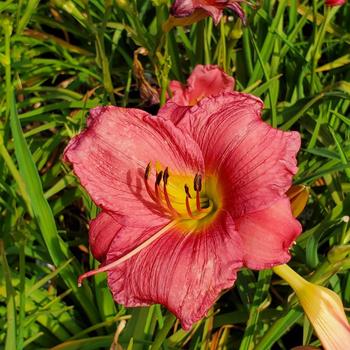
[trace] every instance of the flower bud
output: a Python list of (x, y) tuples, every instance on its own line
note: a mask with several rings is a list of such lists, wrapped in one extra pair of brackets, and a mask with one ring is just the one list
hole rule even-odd
[(292, 287), (296, 294), (302, 307), (313, 327), (325, 350), (348, 350), (350, 342), (350, 326), (348, 322), (343, 308), (342, 301), (336, 293), (324, 287), (313, 284), (307, 281), (286, 265), (281, 265), (273, 268), (273, 271), (286, 281)]

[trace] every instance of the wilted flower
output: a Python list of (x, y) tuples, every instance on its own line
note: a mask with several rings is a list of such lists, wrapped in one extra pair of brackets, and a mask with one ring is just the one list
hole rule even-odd
[(345, 314), (341, 300), (336, 293), (324, 287), (313, 284), (307, 281), (286, 265), (281, 266), (277, 266), (273, 268), (274, 272), (284, 279), (294, 290), (306, 314), (325, 350), (348, 350), (350, 343), (350, 327)]
[(141, 306), (156, 303), (163, 304), (179, 318), (184, 328), (189, 329), (193, 323), (202, 318), (223, 290), (232, 286), (236, 278), (236, 272), (242, 265), (255, 269), (263, 269), (284, 263), (290, 259), (289, 247), (301, 231), (300, 223), (293, 218), (289, 200), (285, 194), (297, 169), (295, 156), (300, 146), (299, 133), (285, 132), (272, 128), (261, 120), (262, 101), (250, 95), (236, 92), (225, 92), (218, 96), (204, 98), (186, 112), (176, 126), (169, 118), (154, 117), (141, 110), (112, 107), (99, 107), (91, 110), (86, 130), (71, 140), (65, 151), (65, 159), (72, 163), (76, 174), (95, 202), (103, 210), (90, 226), (90, 241), (92, 252), (102, 263), (102, 267), (81, 276), (79, 280), (102, 271), (108, 271), (108, 283), (116, 301), (127, 306)]
[(176, 0), (171, 9), (171, 14), (175, 17), (187, 17), (195, 15), (202, 14), (203, 18), (209, 16), (213, 18), (215, 24), (218, 24), (222, 16), (223, 12), (225, 8), (233, 10), (243, 20), (245, 20), (245, 16), (240, 4), (243, 0)]
[(148, 81), (145, 76), (144, 68), (138, 58), (139, 54), (146, 56), (148, 55), (148, 51), (142, 47), (134, 51), (133, 68), (133, 72), (137, 82), (138, 88), (140, 92), (140, 96), (142, 101), (150, 104), (159, 104), (159, 94), (157, 90), (153, 87), (151, 85)]
[(192, 106), (196, 105), (199, 101), (206, 97), (213, 96), (217, 96), (225, 92), (229, 92), (233, 91), (235, 84), (234, 78), (228, 75), (216, 65), (197, 65), (192, 72), (185, 85), (178, 81), (171, 81), (169, 87), (172, 93), (172, 97), (167, 102), (159, 111), (158, 115), (166, 118), (170, 117), (174, 124), (176, 124)]
[(326, 6), (332, 7), (335, 6), (340, 6), (345, 4), (346, 2), (346, 0), (326, 0), (325, 2)]

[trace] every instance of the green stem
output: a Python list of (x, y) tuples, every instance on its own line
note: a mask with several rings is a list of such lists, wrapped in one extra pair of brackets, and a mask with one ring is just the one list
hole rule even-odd
[(105, 51), (103, 39), (103, 33), (97, 33), (96, 36), (96, 43), (97, 47), (98, 55), (101, 61), (102, 70), (103, 76), (103, 84), (105, 89), (109, 96), (111, 102), (115, 105), (116, 103), (114, 95), (113, 83), (112, 82), (109, 66), (109, 62), (105, 53)]
[(176, 318), (174, 315), (170, 314), (166, 317), (166, 319), (163, 328), (160, 330), (155, 339), (152, 345), (150, 350), (156, 350), (160, 349), (166, 338), (166, 337), (170, 330), (176, 320)]
[(242, 36), (243, 42), (243, 49), (245, 60), (246, 65), (244, 66), (246, 67), (249, 78), (252, 76), (253, 72), (252, 53), (249, 37), (249, 32), (248, 28), (244, 28), (243, 31), (243, 38)]
[(4, 160), (11, 174), (16, 182), (18, 186), (19, 192), (26, 205), (28, 212), (33, 218), (33, 214), (31, 206), (29, 197), (23, 180), (10, 155), (7, 150), (3, 143), (3, 140), (1, 134), (0, 136), (0, 154)]
[(12, 350), (16, 349), (16, 312), (15, 293), (14, 289), (12, 285), (11, 274), (9, 266), (6, 257), (4, 245), (2, 240), (0, 240), (0, 260), (2, 267), (3, 274), (5, 279), (6, 291), (6, 297), (7, 321), (6, 319), (7, 328), (6, 333), (5, 350)]
[[(267, 70), (265, 66), (265, 63), (262, 57), (254, 37), (253, 33), (249, 30), (249, 31), (251, 38), (252, 43), (256, 51), (257, 56), (263, 72), (267, 81), (271, 80), (270, 79), (270, 75)], [(272, 127), (277, 127), (277, 114), (276, 107), (273, 102), (272, 91), (273, 87), (271, 84), (269, 87), (268, 94), (271, 112), (271, 121)]]
[(205, 40), (206, 42), (205, 33), (205, 24), (204, 19), (196, 24), (196, 48), (195, 46), (196, 54), (196, 64), (202, 64), (204, 63), (204, 59), (203, 55), (205, 48)]
[(25, 316), (26, 289), (25, 288), (25, 245), (26, 243), (24, 238), (20, 243), (19, 256), (19, 260), (20, 282), (20, 295), (18, 325), (18, 334), (17, 349), (23, 349), (24, 343)]
[(224, 21), (220, 21), (220, 44), (218, 58), (218, 65), (222, 67), (225, 72), (227, 72), (227, 58), (226, 41), (225, 30)]
[(252, 305), (250, 308), (250, 312), (243, 338), (240, 346), (239, 350), (252, 350), (254, 347), (254, 341), (257, 335), (257, 328), (260, 314), (266, 304), (266, 299), (268, 290), (270, 286), (270, 282), (272, 271), (270, 270), (264, 270), (259, 272), (259, 276), (257, 285)]
[(204, 44), (204, 56), (205, 64), (211, 64), (211, 45), (212, 29), (213, 23), (211, 18), (210, 18), (206, 21), (205, 25)]

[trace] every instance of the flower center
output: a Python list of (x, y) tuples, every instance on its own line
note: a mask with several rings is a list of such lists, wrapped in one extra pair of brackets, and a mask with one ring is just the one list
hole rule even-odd
[(143, 242), (125, 255), (108, 264), (87, 272), (79, 276), (78, 281), (78, 286), (81, 286), (83, 280), (98, 273), (111, 270), (115, 268), (140, 252), (175, 227), (186, 234), (192, 234), (198, 232), (205, 226), (211, 223), (215, 218), (221, 205), (221, 197), (217, 179), (215, 176), (206, 176), (204, 181), (201, 174), (197, 173), (195, 176), (179, 175), (170, 175), (168, 167), (163, 170), (159, 167), (155, 169), (153, 186), (150, 179), (152, 169), (151, 162), (146, 167), (144, 174), (144, 181), (146, 189), (150, 197), (157, 205), (163, 214), (169, 217), (169, 223), (156, 232)]
[(220, 197), (217, 189), (217, 185), (214, 177), (207, 177), (203, 182), (203, 176), (198, 173), (193, 176), (181, 175), (170, 175), (168, 167), (163, 170), (158, 167), (155, 172), (153, 187), (150, 180), (150, 175), (152, 170), (152, 166), (150, 162), (145, 169), (144, 178), (146, 189), (150, 197), (160, 208), (163, 214), (168, 215), (179, 223), (192, 226), (207, 223), (214, 215), (220, 205)]

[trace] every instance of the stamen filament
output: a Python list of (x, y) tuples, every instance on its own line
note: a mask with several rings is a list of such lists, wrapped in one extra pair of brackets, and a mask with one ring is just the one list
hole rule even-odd
[[(164, 214), (168, 214), (177, 220), (181, 218), (188, 219), (200, 220), (213, 210), (211, 202), (207, 208), (208, 198), (201, 196), (202, 184), (202, 175), (198, 173), (194, 176), (193, 188), (196, 194), (195, 197), (196, 209), (193, 211), (191, 207), (191, 201), (192, 197), (189, 188), (187, 184), (183, 185), (186, 193), (185, 202), (187, 214), (178, 212), (174, 207), (168, 192), (168, 188), (169, 170), (167, 166), (164, 170), (156, 171), (154, 190), (150, 187), (148, 180), (151, 172), (151, 163), (149, 163), (145, 170), (144, 178), (147, 191), (150, 197), (161, 206), (161, 209)], [(200, 205), (202, 200), (204, 208)], [(160, 185), (163, 180), (163, 186)]]
[(157, 201), (156, 197), (155, 197), (154, 193), (151, 189), (149, 184), (148, 181), (151, 170), (151, 162), (149, 162), (145, 170), (144, 179), (145, 186), (148, 194), (151, 198), (153, 201)]
[(92, 276), (101, 272), (105, 272), (110, 270), (118, 266), (122, 263), (131, 258), (147, 247), (169, 230), (177, 224), (177, 220), (173, 220), (145, 241), (130, 252), (113, 262), (100, 268), (95, 269), (87, 272), (79, 276), (78, 281), (78, 287), (81, 287), (83, 280), (88, 277)]
[(190, 205), (189, 200), (191, 197), (191, 196), (189, 192), (189, 188), (185, 183), (184, 189), (185, 187), (186, 199), (186, 208), (188, 215), (192, 218), (194, 218)]
[(191, 210), (189, 202), (189, 199), (186, 195), (186, 207), (188, 215), (193, 219), (194, 217)]
[(200, 192), (198, 191), (196, 191), (196, 207), (198, 212), (201, 212), (202, 211), (200, 201)]
[(167, 205), (169, 209), (173, 214), (177, 216), (179, 215), (175, 209), (174, 209), (172, 205), (167, 191), (166, 185), (164, 182), (163, 191), (165, 200)]
[(146, 189), (148, 194), (151, 198), (153, 201), (157, 201), (157, 199), (151, 189), (147, 180), (146, 178), (145, 181), (144, 179)]
[(164, 170), (163, 179), (163, 191), (165, 200), (169, 210), (171, 211), (173, 215), (178, 216), (180, 215), (177, 212), (173, 207), (170, 200), (167, 189), (167, 185), (169, 176), (169, 172), (168, 167)]

